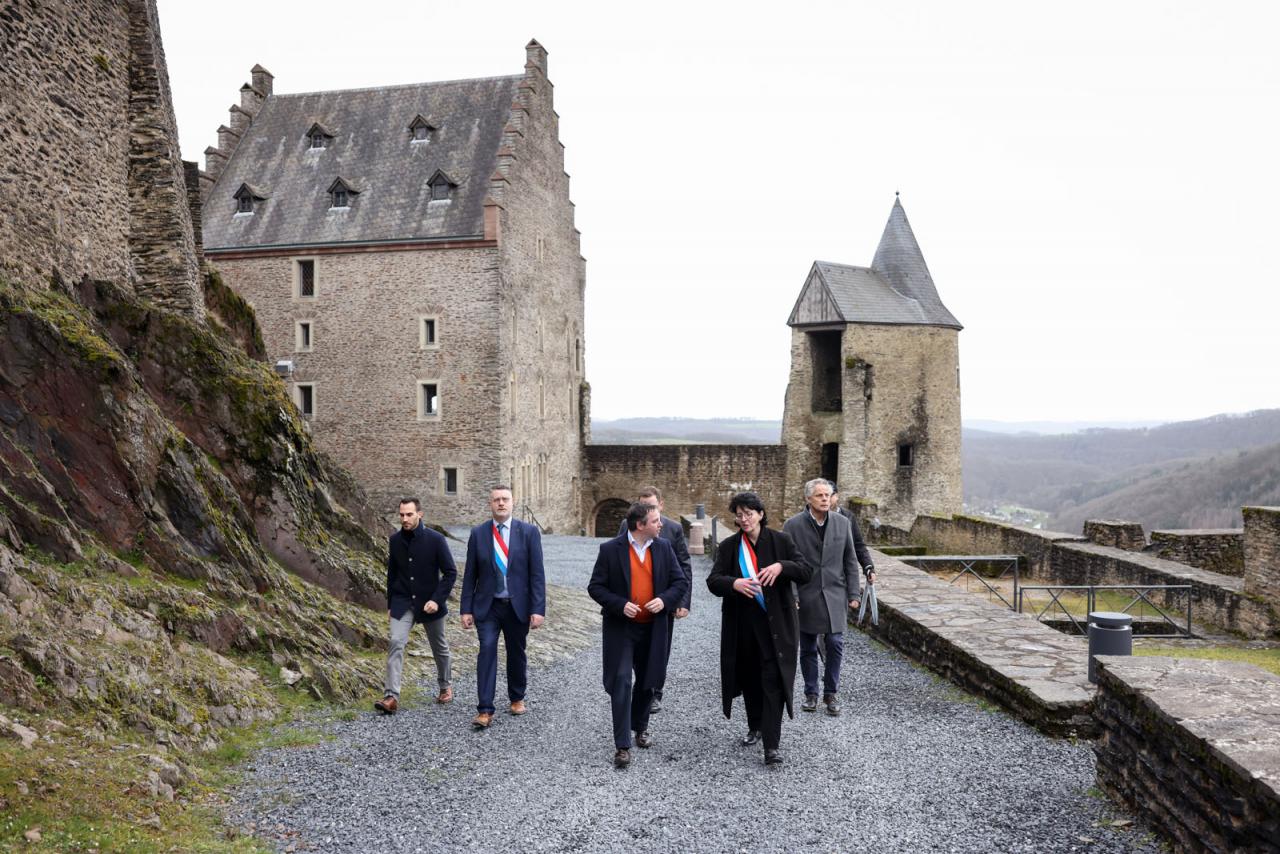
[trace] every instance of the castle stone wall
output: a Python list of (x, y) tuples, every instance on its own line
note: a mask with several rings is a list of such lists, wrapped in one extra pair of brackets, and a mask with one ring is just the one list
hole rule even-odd
[(788, 505), (784, 499), (785, 446), (780, 445), (589, 445), (586, 449), (586, 487), (583, 493), (583, 513), (588, 534), (613, 537), (618, 531), (594, 531), (596, 508), (608, 500), (634, 501), (638, 489), (652, 484), (662, 490), (666, 515), (673, 517), (694, 512), (696, 503), (704, 503), (708, 516), (717, 515), (723, 525), (732, 525), (732, 518), (727, 509), (730, 498), (738, 492), (753, 491), (759, 494), (767, 509), (771, 527), (779, 527), (785, 519), (799, 510), (802, 505)]
[(1150, 551), (1158, 557), (1226, 575), (1242, 576), (1244, 572), (1244, 538), (1242, 529), (1188, 529), (1180, 530), (1151, 531)]
[(1084, 537), (1091, 542), (1131, 551), (1142, 551), (1146, 546), (1146, 537), (1141, 524), (1132, 522), (1107, 520), (1087, 520), (1083, 527)]
[(1280, 611), (1280, 507), (1243, 507), (1242, 511), (1244, 524), (1244, 577), (1245, 591), (1250, 595), (1259, 597), (1276, 609)]
[[(907, 529), (919, 513), (955, 513), (961, 509), (959, 356), (957, 330), (944, 327), (850, 324), (844, 327), (841, 349), (842, 412), (829, 413), (812, 411), (813, 360), (807, 331), (793, 328), (791, 372), (784, 415), (783, 441), (791, 450), (787, 467), (787, 497), (793, 505), (801, 500), (803, 482), (821, 472), (822, 445), (839, 443), (837, 481), (843, 496), (876, 502), (883, 523)], [(898, 446), (913, 445), (914, 458), (910, 466), (899, 466)]]
[(0, 13), (0, 90), (0, 264), (0, 275), (40, 284), (54, 277), (69, 281), (87, 277), (113, 280), (164, 306), (202, 318), (202, 293), (171, 98), (154, 0), (89, 0), (78, 2), (9, 2)]
[(1025, 557), (1019, 571), (1028, 576), (1038, 579), (1053, 579), (1053, 548), (1055, 544), (1084, 541), (1082, 536), (1020, 527), (969, 516), (946, 517), (931, 515), (920, 515), (911, 527), (910, 543), (926, 546), (933, 554), (1016, 554)]

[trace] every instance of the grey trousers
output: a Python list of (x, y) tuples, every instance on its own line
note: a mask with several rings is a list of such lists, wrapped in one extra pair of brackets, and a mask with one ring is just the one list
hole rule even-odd
[[(404, 653), (414, 622), (413, 610), (408, 610), (402, 618), (390, 620), (390, 647), (387, 660), (384, 686), (385, 694), (399, 697), (402, 680)], [(439, 687), (443, 689), (451, 686), (451, 655), (445, 634), (445, 619), (441, 618), (423, 623), (436, 665)]]

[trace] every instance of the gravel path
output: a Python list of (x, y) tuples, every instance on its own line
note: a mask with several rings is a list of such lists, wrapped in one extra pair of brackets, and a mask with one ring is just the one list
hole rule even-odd
[[(841, 718), (797, 711), (795, 720), (783, 720), (782, 768), (763, 767), (761, 750), (736, 743), (746, 726), (739, 701), (732, 722), (720, 714), (718, 667), (719, 602), (704, 588), (709, 562), (695, 557), (694, 612), (678, 624), (663, 710), (651, 720), (654, 748), (634, 751), (630, 770), (614, 770), (608, 700), (601, 686), (599, 644), (530, 674), (529, 714), (521, 719), (504, 714), (500, 665), (499, 714), (489, 732), (472, 733), (475, 693), (472, 661), (455, 685), (459, 698), (449, 707), (421, 704), (388, 719), (369, 714), (324, 725), (331, 738), (312, 747), (269, 750), (257, 756), (233, 802), (231, 820), (297, 850), (408, 852), (454, 850), (592, 851), (626, 850), (779, 851), (807, 848), (820, 851), (1159, 851), (1138, 825), (1123, 831), (1110, 826), (1119, 815), (1105, 799), (1087, 793), (1095, 781), (1091, 746), (1053, 739), (982, 705), (855, 631), (846, 634)], [(600, 540), (552, 536), (545, 541), (550, 583), (584, 588)]]

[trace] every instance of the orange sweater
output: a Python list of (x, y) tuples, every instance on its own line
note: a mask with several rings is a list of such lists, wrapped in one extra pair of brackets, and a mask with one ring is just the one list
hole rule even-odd
[(646, 550), (643, 562), (638, 558), (634, 548), (628, 545), (628, 552), (630, 557), (631, 579), (630, 600), (642, 609), (633, 619), (637, 622), (642, 623), (648, 622), (654, 617), (651, 613), (644, 609), (644, 605), (654, 598), (654, 589), (652, 573), (652, 555), (651, 550)]

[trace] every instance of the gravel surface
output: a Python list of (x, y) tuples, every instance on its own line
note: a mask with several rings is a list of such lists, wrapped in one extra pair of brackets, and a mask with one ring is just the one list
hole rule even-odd
[[(839, 718), (800, 711), (782, 727), (782, 767), (765, 768), (760, 747), (738, 746), (746, 724), (739, 699), (731, 722), (720, 713), (718, 662), (719, 603), (704, 587), (710, 561), (695, 557), (694, 613), (678, 624), (663, 710), (651, 720), (652, 749), (634, 749), (630, 770), (614, 770), (608, 699), (601, 686), (599, 644), (530, 674), (529, 714), (518, 719), (504, 713), (501, 661), (499, 669), (499, 713), (489, 731), (474, 733), (469, 724), (475, 705), (474, 662), (461, 662), (466, 674), (454, 680), (458, 699), (448, 707), (422, 703), (387, 719), (371, 713), (323, 725), (329, 738), (314, 746), (268, 750), (255, 757), (231, 807), (231, 821), (295, 850), (407, 852), (453, 850), (591, 851), (625, 850), (780, 851), (808, 848), (821, 851), (1160, 851), (1139, 824), (1116, 830), (1110, 823), (1128, 818), (1090, 790), (1095, 782), (1090, 744), (1051, 739), (962, 693), (854, 630), (847, 634)], [(550, 536), (544, 541), (550, 583), (584, 588), (600, 540)]]

